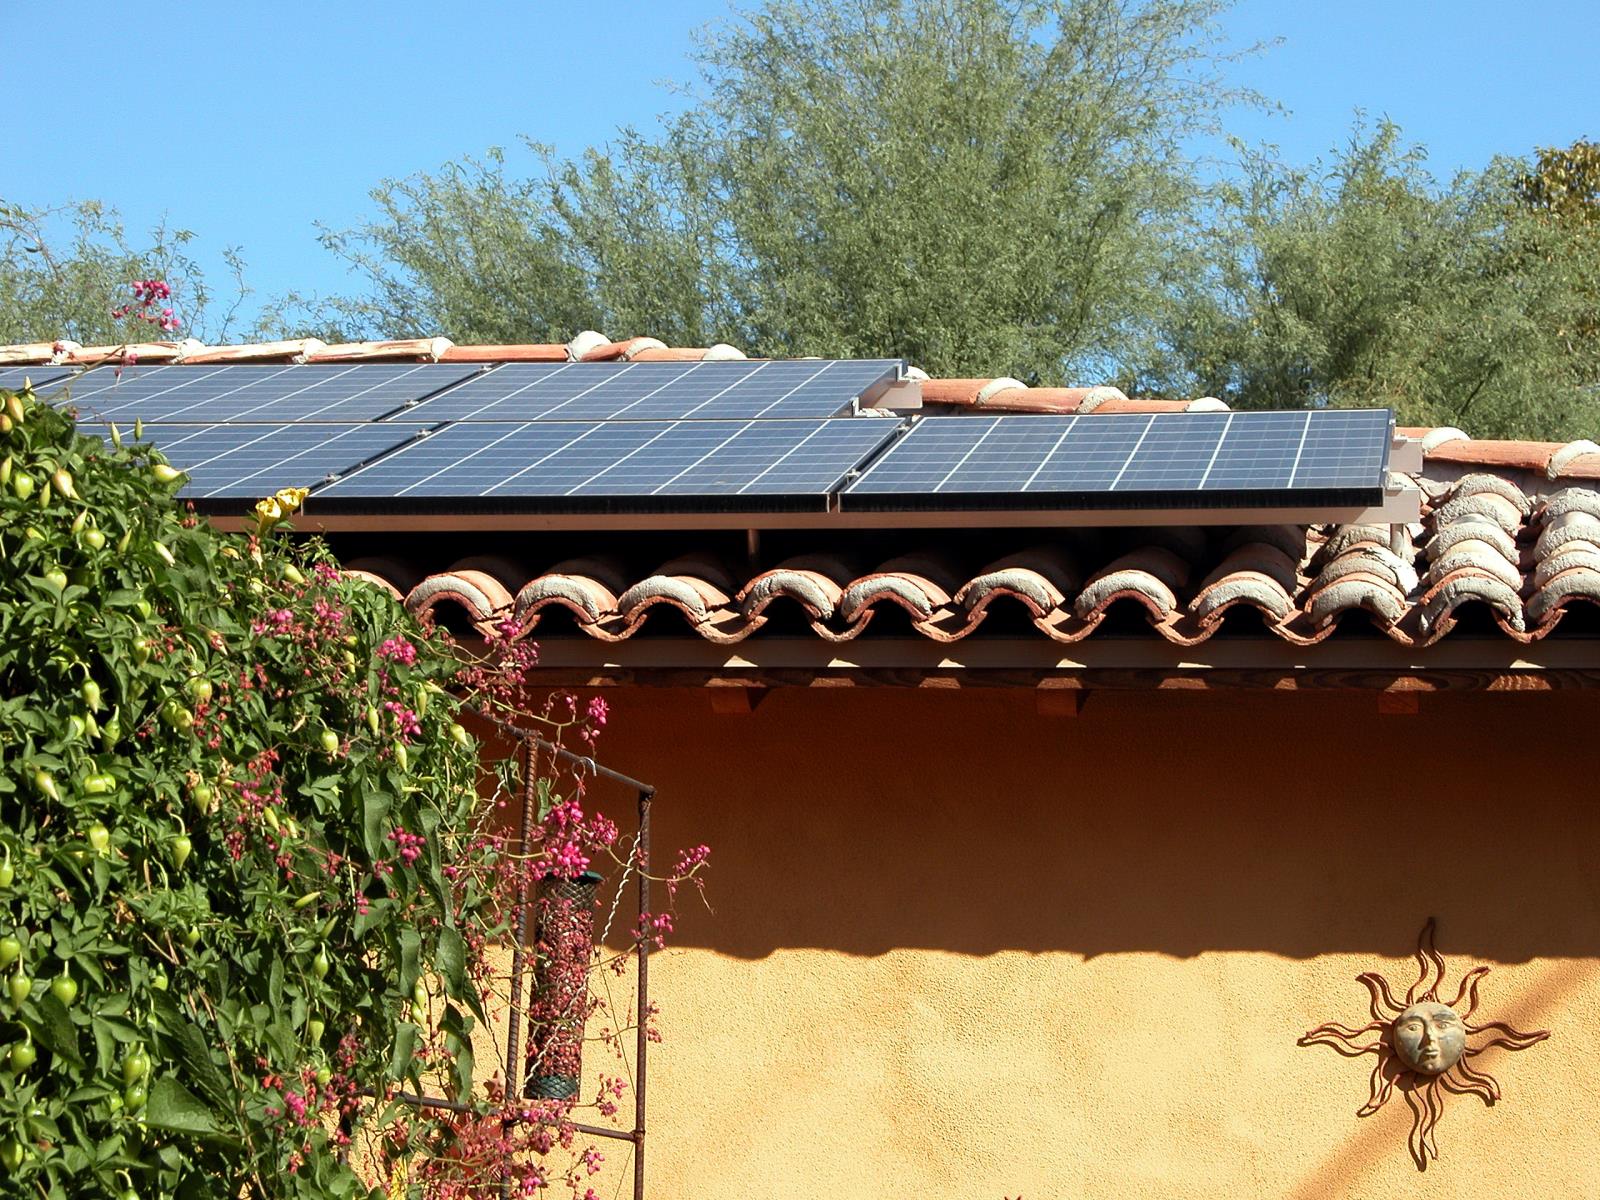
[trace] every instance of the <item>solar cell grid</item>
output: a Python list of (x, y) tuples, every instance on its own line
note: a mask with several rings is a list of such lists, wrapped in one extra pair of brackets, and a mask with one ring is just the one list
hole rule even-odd
[(855, 398), (899, 374), (899, 361), (743, 360), (739, 361), (540, 364), (506, 364), (407, 411), (405, 419), (465, 421), (594, 420), (692, 420), (822, 418), (845, 412)]
[(928, 417), (876, 461), (844, 492), (843, 507), (927, 506), (937, 498), (976, 497), (1015, 508), (1030, 503), (1136, 506), (1154, 497), (1193, 497), (1184, 504), (1214, 504), (1224, 497), (1250, 504), (1274, 491), (1330, 499), (1333, 492), (1381, 497), (1393, 417), (1385, 410), (1327, 410), (1320, 411), (1183, 414), (1115, 414), (1071, 416)]
[(470, 502), (539, 502), (541, 508), (581, 507), (600, 501), (652, 500), (670, 504), (698, 499), (750, 496), (795, 498), (825, 508), (827, 495), (898, 428), (893, 420), (842, 419), (819, 421), (748, 421), (460, 423), (448, 426), (318, 491), (323, 501), (371, 499)]
[(66, 379), (73, 374), (73, 368), (47, 365), (0, 367), (0, 388), (19, 392), (25, 382), (31, 382), (35, 389), (41, 391)]
[(127, 367), (119, 374), (106, 366), (80, 377), (71, 388), (70, 401), (84, 420), (157, 423), (240, 423), (343, 422), (376, 420), (481, 371), (472, 364), (365, 364), (228, 365)]
[(1300, 452), (1291, 485), (1295, 487), (1335, 486), (1363, 468), (1370, 458), (1370, 448), (1376, 442), (1388, 447), (1390, 415), (1386, 410), (1336, 410), (1311, 416)]
[(1204, 487), (1217, 490), (1263, 487), (1289, 487), (1311, 414), (1299, 411), (1249, 413), (1242, 423), (1250, 427), (1236, 432), (1234, 426), (1244, 414), (1231, 413), (1224, 416), (1225, 435), (1204, 479)]
[[(151, 427), (149, 438), (173, 465), (190, 476), (182, 494), (193, 499), (222, 498), (258, 499), (284, 487), (313, 485), (352, 469), (416, 437), (426, 427), (393, 423), (360, 423), (339, 425), (317, 424), (252, 425), (232, 424), (193, 425), (175, 424)], [(82, 425), (84, 432), (96, 431), (109, 442), (109, 426)]]

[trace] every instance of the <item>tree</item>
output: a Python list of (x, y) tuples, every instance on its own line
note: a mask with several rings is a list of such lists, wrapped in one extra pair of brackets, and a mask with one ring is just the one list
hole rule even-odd
[(326, 234), (326, 244), (366, 274), (368, 295), (321, 310), (315, 319), (350, 332), (445, 335), (482, 341), (563, 341), (585, 325), (693, 345), (727, 340), (759, 354), (901, 355), (936, 373), (1000, 373), (1048, 383), (1140, 362), (1153, 338), (1152, 312), (1183, 250), (1174, 238), (1200, 187), (1182, 146), (1242, 96), (1221, 83), (1216, 17), (1227, 0), (856, 0), (777, 0), (704, 36), (697, 56), (704, 75), (691, 107), (651, 138), (625, 129), (614, 145), (563, 163), (544, 152), (542, 176), (511, 179), (498, 153), (378, 188), (379, 218), (355, 230)]
[[(93, 200), (54, 209), (32, 209), (0, 200), (0, 343), (51, 342), (63, 338), (87, 345), (111, 345), (175, 335), (225, 340), (246, 290), (242, 281), (243, 263), (231, 249), (224, 257), (234, 275), (235, 291), (223, 309), (218, 308), (219, 299), (188, 250), (194, 234), (160, 224), (150, 232), (148, 245), (132, 245), (116, 212)], [(169, 281), (181, 326), (161, 331), (113, 314), (126, 303), (131, 283), (143, 280)]]
[(1329, 164), (1298, 171), (1267, 155), (1247, 158), (1242, 180), (1225, 188), (1205, 242), (1211, 269), (1181, 294), (1168, 325), (1168, 357), (1147, 379), (1155, 388), (1213, 393), (1243, 407), (1295, 407), (1308, 404), (1394, 405), (1403, 424), (1458, 425), (1481, 437), (1564, 437), (1593, 426), (1600, 407), (1585, 386), (1600, 380), (1600, 344), (1577, 333), (1593, 319), (1595, 287), (1600, 278), (1600, 241), (1567, 223), (1547, 219), (1527, 201), (1520, 164), (1498, 161), (1482, 172), (1465, 172), (1442, 188), (1426, 173), (1420, 148), (1402, 146), (1398, 128), (1385, 121), (1370, 132), (1360, 129)]

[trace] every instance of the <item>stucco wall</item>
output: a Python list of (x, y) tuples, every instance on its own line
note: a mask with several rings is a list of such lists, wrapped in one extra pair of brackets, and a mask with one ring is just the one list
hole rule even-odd
[[(779, 690), (748, 716), (714, 716), (704, 693), (617, 691), (604, 759), (657, 785), (656, 845), (713, 844), (712, 913), (682, 902), (676, 939), (651, 967), (665, 1041), (652, 1057), (649, 1150), (651, 1197), (740, 1197), (1411, 1197), (1592, 1195), (1600, 1191), (1600, 881), (1592, 740), (1600, 703), (1580, 694), (1429, 696), (1418, 716), (1380, 715), (1371, 694), (1095, 693), (1077, 719), (1039, 717), (1027, 692)], [(1398, 1094), (1378, 1116), (1357, 1120), (1372, 1062), (1294, 1043), (1314, 1023), (1367, 1021), (1360, 971), (1379, 970), (1408, 987), (1417, 930), (1433, 914), (1452, 981), (1478, 961), (1491, 965), (1480, 1014), (1555, 1033), (1526, 1053), (1492, 1050), (1474, 1062), (1500, 1080), (1506, 1098), (1495, 1107), (1452, 1095), (1437, 1134), (1443, 1159), (1420, 1175), (1405, 1151), (1411, 1116)]]

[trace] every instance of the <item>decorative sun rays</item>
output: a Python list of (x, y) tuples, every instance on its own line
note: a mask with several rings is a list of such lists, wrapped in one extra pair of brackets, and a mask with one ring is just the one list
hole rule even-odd
[(1489, 1106), (1501, 1098), (1495, 1079), (1470, 1067), (1468, 1060), (1495, 1045), (1522, 1051), (1551, 1036), (1548, 1031), (1520, 1032), (1500, 1021), (1471, 1022), (1479, 1006), (1478, 986), (1490, 968), (1481, 965), (1467, 972), (1454, 999), (1447, 1004), (1438, 999), (1447, 966), (1434, 946), (1434, 920), (1430, 917), (1419, 936), (1417, 958), (1420, 974), (1401, 1004), (1395, 1000), (1387, 981), (1377, 973), (1364, 973), (1357, 978), (1370, 991), (1372, 1022), (1355, 1030), (1333, 1022), (1312, 1029), (1298, 1041), (1300, 1045), (1328, 1045), (1346, 1057), (1377, 1056), (1370, 1078), (1370, 1097), (1356, 1115), (1363, 1117), (1376, 1113), (1399, 1089), (1414, 1115), (1408, 1146), (1419, 1170), (1440, 1157), (1433, 1133), (1443, 1111), (1443, 1091), (1479, 1096)]

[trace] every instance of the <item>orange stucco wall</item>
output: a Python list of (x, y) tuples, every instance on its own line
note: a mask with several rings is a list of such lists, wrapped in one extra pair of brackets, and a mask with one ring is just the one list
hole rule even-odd
[[(615, 691), (604, 760), (657, 785), (656, 845), (712, 844), (711, 913), (685, 900), (672, 946), (651, 960), (664, 1040), (651, 1061), (650, 1196), (883, 1198), (1572, 1196), (1600, 1194), (1600, 816), (1591, 748), (1600, 700), (1583, 694), (1431, 695), (1418, 716), (1380, 715), (1370, 693), (1095, 693), (1077, 718), (1040, 717), (1026, 691), (777, 690), (750, 715), (716, 716), (703, 692)], [(1371, 1062), (1295, 1044), (1314, 1023), (1367, 1021), (1360, 971), (1379, 970), (1408, 987), (1417, 931), (1434, 914), (1451, 981), (1479, 961), (1491, 965), (1480, 1014), (1554, 1031), (1551, 1040), (1520, 1054), (1495, 1049), (1476, 1060), (1505, 1090), (1499, 1106), (1451, 1096), (1437, 1135), (1443, 1158), (1420, 1175), (1405, 1151), (1411, 1117), (1399, 1095), (1378, 1116), (1357, 1120)]]

